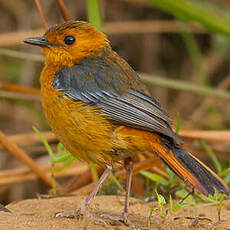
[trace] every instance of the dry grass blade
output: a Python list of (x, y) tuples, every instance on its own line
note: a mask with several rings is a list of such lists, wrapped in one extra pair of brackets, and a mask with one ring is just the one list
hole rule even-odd
[(63, 17), (65, 21), (69, 21), (71, 19), (66, 7), (63, 1), (64, 0), (57, 0), (59, 6)]
[[(161, 20), (156, 21), (152, 21), (148, 20), (150, 21), (136, 21), (128, 22), (130, 21), (105, 23), (103, 26), (103, 31), (109, 35), (114, 34), (125, 34), (130, 33), (128, 34), (145, 33), (180, 33), (181, 31), (181, 27), (179, 22), (172, 21), (168, 20), (169, 21), (159, 21)], [(22, 43), (22, 41), (25, 37), (34, 36), (39, 36), (44, 32), (41, 28), (36, 30), (26, 31), (22, 31), (6, 33), (0, 35), (0, 46), (6, 46), (18, 44)], [(197, 25), (193, 23), (189, 24), (188, 22), (189, 31), (193, 33), (208, 33), (204, 29)]]
[(2, 90), (6, 91), (19, 93), (33, 95), (40, 95), (40, 91), (39, 89), (26, 86), (10, 83), (0, 82), (0, 90)]
[[(92, 174), (90, 169), (88, 169), (85, 173), (80, 175), (79, 177), (75, 178), (65, 186), (63, 190), (59, 192), (63, 193), (68, 193), (78, 189), (86, 185), (92, 181)], [(103, 169), (102, 167), (98, 167), (97, 170), (98, 174), (101, 175), (103, 171)]]
[(41, 5), (39, 0), (35, 0), (35, 3), (37, 7), (41, 20), (43, 25), (46, 31), (48, 29), (48, 25), (45, 18), (42, 10)]
[(196, 130), (180, 130), (179, 133), (179, 135), (185, 138), (190, 138), (203, 139), (213, 141), (230, 142), (230, 131), (214, 131)]
[[(116, 22), (106, 23), (103, 27), (103, 31), (108, 34), (127, 34), (146, 33), (178, 33), (182, 32), (182, 24), (181, 22), (169, 21), (163, 20), (165, 21), (152, 21), (148, 20), (150, 21), (144, 21)], [(199, 33), (204, 34), (202, 33), (207, 33), (207, 31), (198, 25), (193, 23), (188, 23), (189, 30), (188, 31), (192, 33)]]
[[(195, 130), (180, 130), (179, 135), (183, 137), (184, 138), (194, 139), (195, 138), (208, 140), (213, 141), (230, 142), (230, 131), (215, 131)], [(21, 146), (29, 146), (41, 143), (41, 141), (39, 137), (34, 133), (26, 133), (22, 134), (12, 135), (7, 138), (11, 141), (12, 141)], [(49, 131), (45, 131), (47, 132), (41, 132), (41, 134), (45, 137), (48, 142), (52, 142), (57, 140), (57, 139), (53, 132)], [(1, 144), (0, 145), (0, 149), (2, 149), (3, 148)]]
[[(153, 154), (152, 158), (149, 158), (145, 160), (134, 164), (133, 171), (133, 175), (134, 175), (138, 174), (140, 170), (147, 170), (151, 168), (152, 168), (153, 171), (154, 169), (153, 167), (156, 165), (161, 165), (161, 162), (159, 158), (154, 157), (154, 155)], [(125, 169), (124, 169), (117, 171), (115, 174), (115, 176), (119, 178), (119, 180), (124, 180), (126, 176), (126, 174)]]
[(2, 91), (2, 93), (0, 90), (0, 98), (17, 100), (20, 99), (25, 100), (29, 100), (40, 101), (40, 96), (36, 95), (26, 95), (12, 92), (8, 92), (4, 91), (6, 92)]
[[(40, 143), (41, 143), (41, 139), (39, 137), (36, 133), (25, 133), (23, 134), (13, 135), (8, 137), (8, 140), (17, 144), (21, 146), (29, 146), (34, 145)], [(41, 132), (41, 133), (45, 138), (48, 142), (49, 142), (57, 140), (56, 137), (53, 132), (48, 131), (46, 132)], [(0, 143), (0, 149), (4, 148), (3, 147)]]
[[(27, 37), (39, 36), (44, 33), (44, 30), (42, 29), (36, 29), (38, 30), (24, 31), (12, 32), (0, 34), (0, 45), (1, 47), (6, 46), (14, 45), (18, 45), (24, 43), (21, 41)], [(29, 55), (28, 52), (27, 55)], [(4, 50), (3, 52), (5, 53)]]
[[(20, 148), (13, 142), (11, 141), (0, 131), (0, 141), (5, 148), (17, 158), (39, 177), (41, 180), (49, 186), (52, 187), (52, 182), (50, 178), (45, 174), (44, 173), (32, 159)], [(57, 184), (58, 188), (59, 187), (61, 186)]]
[[(18, 168), (20, 169), (16, 169), (6, 170), (0, 171), (0, 185), (7, 185), (36, 179), (38, 178), (37, 174), (32, 173), (28, 168)], [(72, 176), (83, 175), (87, 172), (88, 168), (88, 163), (78, 162), (77, 163), (70, 166), (63, 171), (55, 175), (56, 178), (59, 178), (68, 176)], [(41, 169), (47, 177), (52, 175), (51, 174), (50, 166), (42, 166)], [(64, 190), (64, 189), (59, 187), (60, 191)], [(56, 169), (60, 166), (56, 165)]]

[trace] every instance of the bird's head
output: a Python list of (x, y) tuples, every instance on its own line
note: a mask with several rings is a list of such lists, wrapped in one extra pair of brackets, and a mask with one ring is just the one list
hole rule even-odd
[(29, 44), (34, 45), (40, 46), (43, 50), (45, 54), (46, 58), (46, 63), (49, 64), (63, 66), (71, 66), (83, 59), (102, 55), (106, 50), (111, 50), (109, 42), (104, 34), (92, 26), (85, 22), (81, 21), (69, 21), (62, 24), (53, 26), (41, 37), (32, 37), (24, 39), (24, 42)]

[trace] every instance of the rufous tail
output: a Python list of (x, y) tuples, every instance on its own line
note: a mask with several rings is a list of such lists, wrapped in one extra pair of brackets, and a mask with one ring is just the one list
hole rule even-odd
[(203, 163), (198, 159), (190, 153), (186, 152), (181, 146), (174, 141), (171, 140), (170, 143), (167, 139), (160, 138), (160, 143), (155, 142), (150, 143), (152, 148), (154, 152), (172, 171), (186, 183), (200, 191), (202, 194), (206, 195), (210, 194), (214, 195), (215, 191), (214, 187), (215, 188), (220, 191), (228, 195), (229, 193), (229, 189), (223, 180), (215, 173)]

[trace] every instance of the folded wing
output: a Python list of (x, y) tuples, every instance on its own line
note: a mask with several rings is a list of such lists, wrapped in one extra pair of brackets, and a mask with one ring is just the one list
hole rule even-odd
[[(170, 121), (167, 115), (157, 101), (145, 93), (145, 89), (143, 84), (137, 75), (126, 62), (119, 63), (113, 62), (109, 62), (109, 59), (103, 58), (92, 58), (81, 61), (72, 67), (66, 67), (57, 73), (53, 83), (53, 87), (61, 91), (65, 95), (74, 100), (79, 100), (90, 106), (92, 104), (97, 105), (100, 110), (111, 122), (157, 133), (179, 140), (181, 139), (171, 130)], [(130, 75), (133, 75), (131, 77), (132, 81), (130, 81)]]

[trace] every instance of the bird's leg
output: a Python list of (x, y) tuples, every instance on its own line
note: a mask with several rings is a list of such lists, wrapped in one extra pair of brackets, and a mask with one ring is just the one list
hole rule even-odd
[(98, 181), (90, 194), (84, 202), (81, 208), (76, 211), (68, 212), (59, 212), (55, 214), (55, 217), (66, 217), (71, 218), (80, 216), (81, 213), (92, 219), (97, 222), (101, 222), (106, 225), (105, 221), (100, 219), (95, 218), (88, 210), (88, 206), (91, 201), (97, 193), (101, 185), (107, 177), (108, 176), (110, 171), (112, 170), (112, 166), (108, 165), (105, 167), (107, 167)]
[(126, 178), (126, 191), (125, 204), (123, 212), (118, 216), (111, 216), (107, 214), (102, 214), (101, 217), (109, 218), (109, 219), (117, 221), (120, 221), (124, 223), (129, 226), (134, 227), (135, 227), (133, 223), (128, 219), (128, 215), (129, 199), (131, 188), (132, 177), (133, 171), (133, 163), (131, 159), (130, 158), (126, 158), (128, 159), (125, 159)]
[(97, 193), (101, 185), (108, 176), (110, 171), (112, 170), (112, 166), (108, 166), (108, 164), (106, 169), (107, 170), (105, 170), (100, 178), (94, 188), (90, 194), (84, 202), (82, 208), (80, 209), (84, 212), (86, 211), (89, 204), (94, 197)]

